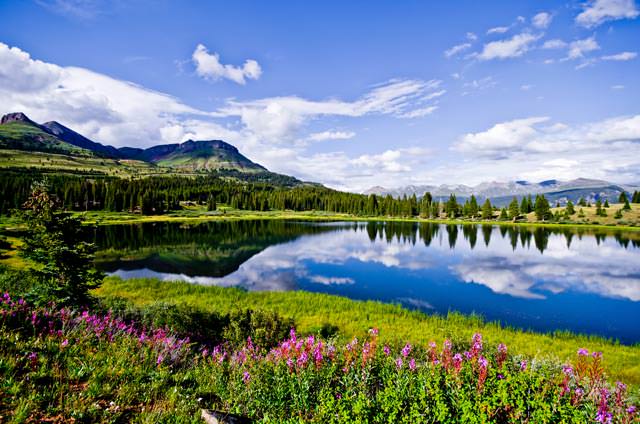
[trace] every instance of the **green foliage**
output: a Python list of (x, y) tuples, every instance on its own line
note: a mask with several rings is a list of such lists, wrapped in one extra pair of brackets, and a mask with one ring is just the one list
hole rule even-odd
[(537, 195), (534, 206), (534, 210), (538, 221), (544, 221), (549, 220), (552, 216), (550, 206), (547, 200), (544, 195)]
[(72, 154), (82, 156), (92, 156), (92, 152), (88, 150), (80, 148), (68, 143), (64, 142), (35, 125), (25, 122), (14, 121), (0, 125), (0, 149), (12, 149), (28, 151), (37, 151), (49, 153)]
[(509, 219), (513, 219), (511, 220), (517, 219), (520, 213), (520, 209), (518, 204), (518, 200), (515, 196), (510, 203), (509, 206)]
[(142, 329), (135, 323), (127, 324), (108, 315), (30, 307), (4, 296), (0, 305), (0, 357), (1, 387), (0, 416), (15, 421), (38, 422), (198, 422), (200, 408), (209, 408), (243, 416), (257, 422), (402, 422), (407, 423), (474, 422), (590, 423), (598, 414), (611, 414), (613, 422), (635, 422), (628, 408), (637, 402), (637, 390), (607, 381), (602, 364), (607, 357), (574, 349), (569, 362), (527, 357), (512, 353), (510, 345), (497, 344), (475, 333), (472, 339), (452, 338), (423, 345), (408, 343), (386, 345), (376, 330), (369, 331), (361, 340), (354, 339), (345, 346), (330, 340), (307, 337), (293, 332), (272, 350), (248, 341), (236, 347), (224, 345), (211, 350), (206, 346), (191, 344), (177, 334), (156, 328)]
[(622, 209), (618, 209), (614, 215), (614, 218), (617, 219), (621, 219), (623, 216)]
[[(255, 309), (277, 313), (281, 316), (292, 318), (301, 333), (317, 333), (328, 323), (333, 327), (338, 327), (342, 342), (354, 336), (361, 338), (366, 335), (366, 328), (379, 327), (383, 341), (390, 343), (400, 343), (405, 341), (425, 345), (431, 340), (441, 341), (448, 337), (455, 339), (469, 339), (474, 332), (482, 332), (489, 343), (505, 342), (515, 352), (540, 358), (557, 358), (565, 360), (575, 355), (575, 346), (585, 346), (604, 353), (606, 369), (610, 376), (636, 384), (640, 384), (640, 364), (637, 360), (640, 350), (640, 346), (626, 346), (599, 338), (579, 335), (563, 332), (544, 334), (503, 327), (497, 323), (486, 323), (478, 317), (451, 313), (445, 316), (408, 310), (399, 306), (370, 301), (363, 302), (324, 294), (300, 291), (282, 292), (248, 292), (234, 288), (204, 287), (182, 282), (166, 282), (150, 279), (121, 280), (110, 276), (96, 293), (100, 297), (122, 297), (131, 301), (138, 307), (158, 302), (170, 302), (205, 311), (213, 311), (224, 315), (240, 309)], [(544, 247), (537, 240), (543, 232), (539, 231), (536, 237), (536, 246)]]
[(500, 220), (504, 221), (509, 219), (508, 216), (507, 210), (506, 208), (502, 208), (499, 216), (499, 220)]
[(459, 216), (460, 210), (459, 205), (457, 202), (455, 194), (451, 194), (448, 200), (445, 205), (445, 211), (447, 218), (454, 218), (458, 216)]
[(28, 227), (20, 253), (26, 259), (38, 265), (28, 271), (35, 283), (28, 297), (36, 303), (47, 303), (52, 301), (62, 305), (83, 305), (89, 303), (89, 290), (97, 288), (102, 280), (102, 274), (93, 268), (93, 255), (96, 249), (93, 244), (86, 242), (86, 228), (82, 226), (81, 220), (59, 210), (57, 199), (49, 194), (46, 183), (35, 183), (29, 198), (25, 203), (22, 218)]
[(576, 213), (574, 205), (571, 201), (572, 200), (568, 200), (566, 206), (566, 214), (570, 216), (575, 214)]
[(623, 203), (628, 202), (628, 198), (626, 192), (622, 191), (619, 196), (618, 201), (618, 203)]
[(578, 203), (578, 205), (582, 207), (586, 207), (587, 205), (587, 203), (585, 199), (583, 198), (585, 197), (581, 197)]
[(493, 217), (493, 209), (491, 203), (489, 199), (486, 199), (483, 205), (482, 210), (482, 219), (492, 219)]

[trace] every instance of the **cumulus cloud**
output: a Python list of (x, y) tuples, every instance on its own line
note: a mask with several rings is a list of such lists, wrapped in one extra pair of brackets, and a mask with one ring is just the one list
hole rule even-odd
[(22, 111), (38, 122), (57, 120), (79, 131), (93, 140), (118, 146), (129, 145), (139, 146), (180, 141), (172, 136), (182, 134), (195, 133), (204, 130), (210, 135), (235, 141), (234, 133), (208, 119), (209, 113), (190, 107), (169, 95), (146, 89), (138, 85), (78, 67), (63, 67), (33, 59), (21, 49), (0, 43), (0, 113)]
[(623, 52), (616, 54), (612, 55), (602, 56), (601, 59), (607, 61), (626, 61), (634, 59), (638, 56), (636, 52), (631, 52), (625, 51), (627, 52)]
[(634, 0), (589, 0), (584, 6), (584, 10), (576, 16), (575, 20), (577, 24), (589, 28), (597, 27), (603, 23), (608, 21), (624, 19), (634, 19), (640, 14)]
[(198, 44), (192, 55), (192, 59), (196, 67), (196, 73), (203, 78), (212, 80), (227, 79), (242, 85), (246, 84), (246, 79), (251, 79), (256, 80), (262, 75), (262, 70), (257, 61), (250, 59), (245, 61), (242, 67), (225, 64), (221, 64), (219, 53), (209, 53), (206, 47), (202, 44)]
[(461, 43), (463, 44), (456, 45), (452, 47), (444, 52), (445, 57), (449, 58), (456, 55), (461, 52), (465, 51), (471, 47), (471, 43)]
[(595, 39), (595, 36), (591, 36), (591, 37), (579, 40), (574, 41), (569, 44), (569, 48), (568, 52), (567, 59), (576, 59), (584, 57), (585, 53), (600, 49), (599, 45)]
[[(533, 117), (502, 122), (494, 125), (487, 130), (463, 135), (454, 144), (452, 149), (464, 154), (464, 165), (459, 167), (458, 177), (465, 181), (478, 183), (489, 174), (494, 178), (511, 180), (515, 179), (536, 180), (552, 178), (571, 179), (581, 175), (620, 182), (635, 182), (640, 176), (636, 170), (640, 169), (640, 115), (616, 117), (600, 121), (571, 126), (558, 122), (554, 122), (548, 117)], [(430, 169), (430, 173), (435, 179), (450, 172), (447, 167)], [(576, 162), (570, 166), (566, 166), (568, 162), (557, 159), (569, 159)], [(601, 155), (603, 151), (607, 152), (606, 156)]]
[(482, 51), (477, 57), (481, 60), (505, 59), (509, 58), (520, 57), (530, 49), (531, 44), (541, 37), (528, 33), (522, 33), (513, 36), (512, 38), (503, 40), (495, 41), (485, 44)]
[(552, 15), (546, 12), (542, 12), (537, 14), (533, 17), (531, 22), (533, 26), (539, 29), (546, 29), (550, 24), (552, 20)]

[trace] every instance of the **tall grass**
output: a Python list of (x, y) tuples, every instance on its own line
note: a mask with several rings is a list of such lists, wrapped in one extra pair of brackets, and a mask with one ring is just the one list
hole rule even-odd
[(408, 340), (416, 344), (425, 345), (432, 340), (441, 343), (446, 339), (455, 341), (469, 340), (474, 333), (481, 332), (489, 344), (506, 343), (513, 352), (542, 360), (567, 361), (575, 356), (576, 349), (584, 347), (590, 350), (603, 352), (605, 370), (611, 378), (622, 380), (635, 386), (640, 385), (640, 345), (628, 346), (599, 337), (560, 332), (545, 334), (505, 327), (493, 322), (484, 322), (480, 317), (451, 313), (446, 316), (427, 314), (406, 309), (400, 306), (371, 301), (356, 301), (341, 297), (300, 291), (282, 292), (249, 292), (239, 289), (202, 286), (181, 282), (165, 282), (155, 279), (138, 279), (124, 280), (110, 276), (96, 292), (97, 296), (122, 297), (140, 306), (160, 301), (174, 303), (205, 311), (225, 313), (248, 308), (275, 312), (282, 316), (293, 318), (299, 331), (303, 333), (334, 333), (346, 340), (354, 336), (365, 337), (367, 329), (375, 327), (380, 329), (382, 341), (397, 344)]

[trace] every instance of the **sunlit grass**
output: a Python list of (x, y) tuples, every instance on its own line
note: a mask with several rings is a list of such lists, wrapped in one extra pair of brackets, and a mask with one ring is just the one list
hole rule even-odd
[(182, 282), (164, 282), (152, 279), (137, 279), (125, 280), (110, 276), (96, 293), (100, 296), (116, 296), (125, 298), (140, 306), (159, 301), (180, 304), (206, 311), (226, 313), (239, 308), (261, 309), (276, 312), (285, 317), (293, 317), (299, 330), (305, 333), (316, 333), (326, 326), (337, 326), (340, 336), (346, 339), (355, 336), (364, 336), (368, 328), (379, 327), (384, 341), (399, 343), (406, 340), (424, 345), (433, 340), (440, 343), (446, 338), (454, 340), (468, 340), (474, 332), (481, 332), (490, 343), (507, 343), (513, 352), (537, 358), (565, 361), (575, 356), (577, 348), (585, 347), (592, 351), (602, 351), (604, 355), (604, 364), (610, 376), (635, 385), (640, 384), (640, 345), (626, 346), (603, 338), (563, 332), (545, 334), (504, 327), (496, 323), (486, 323), (481, 318), (454, 313), (445, 316), (411, 311), (400, 306), (371, 301), (355, 301), (342, 297), (301, 291), (281, 292), (248, 292), (239, 289), (201, 286)]

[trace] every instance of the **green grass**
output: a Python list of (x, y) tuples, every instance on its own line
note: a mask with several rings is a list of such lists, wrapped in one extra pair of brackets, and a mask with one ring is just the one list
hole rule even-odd
[(10, 122), (5, 124), (0, 125), (0, 148), (9, 149), (14, 148), (28, 150), (27, 154), (32, 153), (31, 150), (45, 151), (49, 153), (56, 153), (71, 154), (85, 156), (92, 156), (92, 152), (88, 150), (80, 148), (65, 142), (35, 126), (24, 122)]
[(271, 311), (294, 319), (299, 330), (306, 333), (319, 331), (323, 326), (332, 325), (337, 326), (341, 337), (364, 336), (368, 328), (378, 327), (383, 340), (400, 343), (407, 341), (425, 346), (431, 340), (441, 343), (446, 338), (457, 340), (467, 340), (476, 332), (481, 332), (489, 344), (505, 343), (510, 347), (511, 352), (541, 359), (566, 361), (574, 357), (578, 348), (585, 347), (592, 351), (603, 351), (605, 368), (612, 379), (619, 379), (635, 386), (640, 385), (640, 345), (627, 346), (601, 338), (562, 332), (544, 334), (503, 327), (496, 323), (488, 323), (477, 317), (452, 313), (447, 316), (432, 315), (406, 309), (399, 306), (370, 301), (356, 301), (341, 297), (300, 291), (282, 292), (247, 292), (239, 289), (201, 286), (182, 282), (164, 282), (152, 279), (134, 279), (125, 281), (114, 277), (106, 278), (102, 287), (96, 291), (97, 296), (122, 297), (139, 306), (161, 301), (183, 305), (204, 311), (214, 311), (225, 313), (241, 308), (250, 308)]
[(79, 213), (87, 223), (93, 224), (108, 225), (142, 222), (151, 222), (225, 220), (256, 219), (272, 219), (318, 221), (365, 221), (412, 222), (425, 222), (447, 224), (464, 224), (536, 227), (559, 228), (574, 228), (595, 230), (640, 232), (640, 204), (632, 204), (632, 210), (626, 214), (621, 222), (602, 222), (589, 220), (588, 215), (585, 221), (553, 222), (537, 222), (533, 214), (529, 214), (526, 221), (511, 222), (513, 221), (449, 219), (433, 219), (367, 216), (356, 216), (348, 214), (318, 211), (306, 211), (300, 212), (288, 210), (284, 211), (273, 210), (264, 212), (239, 210), (219, 205), (219, 210), (210, 212), (203, 206), (187, 206), (180, 210), (161, 215), (144, 215), (124, 212), (93, 211), (85, 213)]

